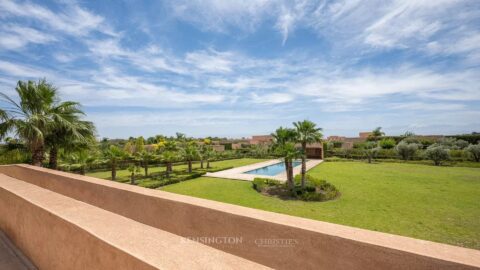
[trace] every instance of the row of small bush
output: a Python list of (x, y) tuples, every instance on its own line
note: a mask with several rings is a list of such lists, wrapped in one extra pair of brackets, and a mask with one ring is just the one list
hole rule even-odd
[(177, 178), (169, 178), (171, 179), (157, 180), (145, 180), (138, 183), (138, 187), (139, 186), (152, 189), (156, 189), (162, 186), (178, 183), (183, 181)]

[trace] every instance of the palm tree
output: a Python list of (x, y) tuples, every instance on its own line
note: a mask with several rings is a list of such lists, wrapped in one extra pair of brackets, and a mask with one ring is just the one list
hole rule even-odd
[(211, 159), (214, 158), (216, 153), (210, 145), (207, 145), (205, 148), (204, 157), (207, 163), (206, 167), (207, 169), (211, 168), (210, 163)]
[(155, 158), (155, 156), (150, 150), (146, 149), (139, 153), (138, 154), (139, 157), (144, 168), (145, 177), (149, 176), (148, 175), (148, 167), (151, 160)]
[(12, 132), (23, 141), (24, 141), (32, 156), (32, 164), (38, 166), (42, 166), (45, 154), (46, 138), (56, 130), (61, 129), (68, 131), (67, 133), (74, 134), (78, 133), (73, 120), (78, 120), (78, 115), (82, 113), (78, 108), (79, 103), (71, 102), (60, 102), (58, 96), (56, 88), (43, 79), (37, 82), (29, 81), (27, 82), (19, 81), (15, 89), (19, 97), (20, 102), (18, 103), (4, 93), (0, 93), (0, 99), (6, 106), (0, 109), (0, 139)]
[(207, 152), (210, 147), (208, 146), (211, 144), (211, 140), (209, 139), (204, 139), (202, 144), (200, 145), (199, 150), (199, 154), (200, 162), (201, 166), (200, 166), (203, 170), (204, 166), (204, 162), (207, 157)]
[(45, 143), (49, 150), (49, 168), (53, 169), (57, 169), (58, 159), (58, 152), (61, 148), (66, 152), (72, 152), (79, 151), (86, 148), (95, 141), (95, 127), (92, 122), (82, 121), (76, 114), (82, 114), (84, 113), (72, 107), (71, 108), (65, 108), (65, 112), (63, 112), (69, 122), (64, 125), (55, 125), (55, 128), (46, 135), (45, 139)]
[(176, 142), (172, 140), (168, 140), (163, 143), (161, 148), (159, 148), (159, 149), (161, 153), (161, 159), (165, 162), (166, 168), (166, 176), (167, 178), (171, 175), (169, 174), (172, 173), (173, 169), (172, 163), (176, 161), (178, 158), (178, 153), (177, 155), (178, 149), (177, 144)]
[(196, 159), (198, 158), (198, 151), (197, 146), (195, 142), (190, 142), (189, 144), (188, 142), (184, 148), (182, 148), (182, 156), (187, 163), (188, 165), (188, 172), (191, 173), (192, 173), (192, 162)]
[(110, 147), (103, 152), (104, 156), (109, 162), (111, 169), (111, 178), (112, 180), (116, 180), (116, 170), (118, 161), (124, 159), (126, 155), (124, 151), (118, 147), (114, 145), (110, 145)]
[(295, 146), (298, 135), (294, 129), (279, 127), (275, 132), (271, 134), (273, 138), (274, 143), (273, 148), (276, 154), (284, 158), (284, 162), (287, 176), (287, 184), (292, 191), (294, 189), (293, 172), (292, 160), (300, 156), (301, 152)]
[(385, 135), (385, 133), (381, 130), (382, 128), (383, 127), (378, 127), (374, 129), (369, 136), (369, 140), (370, 139), (374, 141), (376, 141), (381, 137)]
[(68, 161), (73, 165), (75, 165), (79, 167), (80, 173), (81, 175), (85, 175), (87, 168), (97, 160), (95, 155), (94, 155), (89, 151), (85, 149), (83, 149), (73, 153), (69, 153), (68, 157)]
[(322, 129), (316, 127), (316, 124), (308, 120), (303, 120), (305, 121), (301, 121), (293, 123), (296, 129), (297, 135), (297, 142), (301, 144), (302, 152), (301, 159), (302, 163), (301, 174), (301, 188), (305, 188), (306, 163), (306, 150), (307, 144), (316, 143), (321, 141), (323, 134), (321, 133)]

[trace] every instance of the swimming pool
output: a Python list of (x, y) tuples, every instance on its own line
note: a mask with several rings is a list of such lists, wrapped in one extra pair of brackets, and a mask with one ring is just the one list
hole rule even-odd
[[(245, 172), (243, 173), (247, 174), (266, 175), (270, 176), (274, 176), (283, 172), (285, 172), (285, 166), (284, 162), (280, 162), (275, 164), (259, 168)], [(292, 163), (293, 167), (295, 167), (301, 164), (301, 161), (293, 161)]]

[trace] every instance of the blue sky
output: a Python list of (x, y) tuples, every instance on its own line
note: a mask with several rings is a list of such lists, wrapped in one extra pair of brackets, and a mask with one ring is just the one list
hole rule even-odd
[(446, 134), (480, 132), (480, 1), (425, 0), (277, 1), (258, 0), (242, 1), (213, 0), (141, 1), (0, 1), (0, 91), (12, 94), (17, 80), (45, 78), (59, 87), (62, 98), (81, 102), (89, 120), (94, 121), (101, 137), (119, 138), (131, 136), (162, 134), (171, 135), (178, 131), (193, 136), (219, 136), (238, 137), (269, 133), (279, 126), (285, 126), (296, 120), (309, 119), (323, 127), (326, 135), (352, 135), (381, 126), (389, 135), (401, 134), (408, 130), (420, 134)]

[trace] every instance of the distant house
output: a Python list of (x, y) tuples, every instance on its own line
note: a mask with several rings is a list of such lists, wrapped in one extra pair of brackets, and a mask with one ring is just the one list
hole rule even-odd
[(367, 139), (372, 133), (373, 132), (359, 132), (359, 137), (363, 139)]
[(327, 141), (332, 142), (341, 142), (342, 144), (341, 148), (344, 149), (352, 149), (355, 143), (361, 143), (366, 141), (371, 134), (371, 132), (359, 132), (359, 136), (357, 137), (352, 137), (338, 136), (334, 135), (327, 138)]
[(253, 137), (249, 140), (250, 144), (254, 145), (263, 144), (269, 144), (273, 142), (273, 137), (270, 135), (254, 135), (256, 136), (251, 136)]
[(213, 147), (211, 148), (215, 151), (220, 152), (224, 152), (225, 150), (225, 145), (215, 144), (210, 146)]
[(237, 150), (242, 148), (242, 144), (240, 143), (232, 143), (231, 146), (232, 146), (232, 150)]

